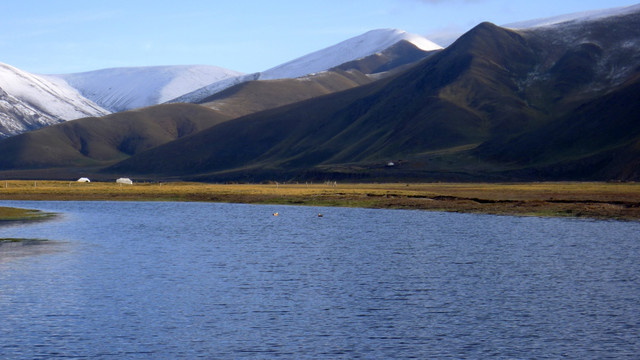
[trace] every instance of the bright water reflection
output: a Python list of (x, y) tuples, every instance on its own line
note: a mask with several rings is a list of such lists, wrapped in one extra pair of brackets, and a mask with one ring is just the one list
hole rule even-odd
[(637, 358), (640, 353), (640, 223), (468, 215), (425, 212), (193, 203), (125, 202), (2, 202), (2, 206), (20, 206), (64, 213), (61, 219), (49, 222), (0, 228), (0, 237), (47, 238), (60, 241), (61, 251), (0, 261), (0, 358), (296, 358), (604, 358)]

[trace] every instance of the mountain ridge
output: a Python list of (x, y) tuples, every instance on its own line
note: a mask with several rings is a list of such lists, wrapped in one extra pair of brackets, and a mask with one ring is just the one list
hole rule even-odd
[[(106, 177), (123, 174), (144, 179), (175, 179), (207, 181), (286, 181), (344, 179), (373, 181), (476, 180), (492, 181), (547, 180), (639, 180), (637, 166), (640, 162), (640, 131), (637, 120), (640, 66), (640, 12), (524, 30), (506, 29), (487, 22), (479, 24), (445, 49), (434, 52), (415, 62), (410, 61), (383, 76), (363, 74), (361, 70), (374, 71), (391, 60), (379, 55), (305, 78), (247, 82), (228, 89), (204, 102), (212, 109), (201, 110), (202, 106), (189, 105), (207, 117), (222, 116), (208, 127), (125, 154), (120, 158), (113, 157), (91, 173)], [(332, 78), (328, 85), (361, 79), (364, 83), (345, 89), (291, 103), (280, 103), (304, 81), (318, 81), (317, 75)], [(0, 141), (0, 151), (16, 158), (35, 143), (20, 135), (13, 138), (14, 147), (8, 147), (6, 141)], [(244, 100), (256, 105), (255, 99), (282, 92), (283, 98), (267, 99), (250, 114), (242, 114)], [(224, 114), (224, 101), (237, 101), (237, 114)], [(25, 169), (25, 159), (22, 164), (0, 165), (6, 172)], [(82, 122), (90, 129), (100, 121), (89, 119)], [(110, 152), (122, 145), (117, 142), (109, 145)], [(81, 167), (66, 168), (76, 173)], [(55, 125), (56, 132), (66, 127)], [(39, 165), (45, 172), (47, 162)], [(98, 137), (97, 144), (106, 143)]]
[[(639, 51), (635, 47), (619, 46), (639, 37), (640, 14), (635, 13), (613, 19), (598, 19), (578, 28), (556, 27), (559, 37), (571, 32), (585, 41), (567, 41), (560, 45), (548, 43), (549, 30), (515, 31), (482, 22), (450, 46), (395, 77), (341, 92), (240, 118), (134, 156), (113, 166), (108, 170), (181, 177), (209, 181), (239, 178), (256, 181), (271, 176), (285, 176), (296, 179), (313, 174), (318, 177), (377, 178), (381, 177), (471, 179), (578, 179), (603, 180), (639, 176), (624, 163), (598, 170), (604, 159), (613, 159), (608, 153), (618, 148), (615, 137), (596, 130), (592, 135), (601, 141), (588, 141), (569, 158), (560, 146), (552, 153), (551, 162), (531, 161), (501, 157), (495, 154), (511, 154), (526, 157), (536, 143), (569, 141), (569, 133), (575, 136), (580, 126), (602, 127), (602, 123), (583, 121), (588, 114), (598, 113), (605, 119), (621, 118), (609, 132), (631, 134), (626, 149), (630, 163), (638, 162), (633, 147), (640, 142), (633, 114), (611, 109), (607, 104), (616, 101), (625, 104), (635, 97), (635, 84), (624, 91), (616, 77), (634, 78), (640, 69)], [(598, 68), (604, 64), (617, 70), (624, 66), (630, 60), (629, 71), (621, 71), (612, 79)], [(573, 132), (560, 132), (576, 119), (581, 119)], [(392, 159), (402, 166), (389, 169), (382, 165)], [(612, 26), (635, 30), (630, 33), (624, 31), (608, 32)], [(242, 151), (234, 139), (247, 139)], [(171, 158), (173, 154), (181, 154), (167, 163), (153, 160)], [(595, 92), (590, 85), (606, 87)], [(530, 143), (518, 151), (517, 144)], [(286, 135), (277, 129), (287, 129)]]
[(351, 61), (334, 68), (318, 73), (291, 79), (259, 80), (254, 79), (236, 84), (199, 101), (198, 103), (236, 117), (247, 115), (251, 113), (278, 107), (315, 97), (363, 85), (394, 74), (431, 55), (438, 51), (424, 51), (404, 39), (383, 51), (360, 59)]
[(329, 70), (345, 63), (354, 61), (383, 52), (401, 41), (409, 42), (424, 52), (435, 51), (443, 48), (423, 37), (396, 29), (376, 29), (320, 50), (305, 55), (264, 71), (238, 77), (213, 83), (172, 100), (171, 102), (182, 102), (199, 103), (218, 92), (247, 81), (288, 79), (311, 75)]
[[(282, 79), (306, 75), (319, 71), (327, 71), (331, 67), (340, 65), (339, 59), (357, 60), (354, 56), (374, 54), (400, 41), (408, 41), (419, 47), (438, 47), (426, 39), (400, 30), (387, 30), (372, 31), (325, 49), (294, 60), (263, 73), (245, 74), (236, 71), (208, 65), (185, 65), (111, 68), (79, 73), (51, 75), (41, 75), (29, 74), (6, 64), (4, 71), (8, 69), (24, 78), (30, 78), (33, 84), (47, 82), (48, 88), (74, 94), (73, 98), (66, 100), (61, 97), (54, 101), (49, 100), (39, 103), (41, 96), (22, 90), (31, 88), (27, 86), (21, 86), (18, 96), (9, 87), (2, 95), (4, 100), (0, 105), (0, 137), (10, 136), (67, 120), (135, 109), (167, 102), (183, 102), (198, 103), (203, 99), (225, 89), (244, 82), (270, 78)], [(73, 103), (81, 103), (86, 107), (92, 107), (98, 110), (77, 115), (61, 115), (43, 105), (57, 104), (67, 104), (68, 108), (78, 107)], [(313, 59), (308, 65), (300, 66), (300, 59)], [(8, 79), (4, 75), (0, 81), (0, 89)], [(347, 52), (344, 51), (346, 45), (354, 47)], [(292, 65), (298, 73), (290, 73)], [(26, 103), (22, 103), (25, 97), (29, 98)]]
[(31, 74), (6, 64), (0, 63), (0, 137), (12, 135), (24, 131), (82, 117), (105, 115), (109, 112), (82, 96), (74, 89), (62, 81), (53, 77)]
[(86, 97), (90, 99), (113, 112), (119, 112), (163, 103), (208, 84), (234, 77), (244, 75), (239, 72), (215, 66), (203, 65), (174, 65), (168, 66), (133, 67), (103, 69), (82, 73), (51, 75), (62, 79), (78, 90)]
[(407, 41), (424, 51), (442, 50), (442, 47), (423, 37), (396, 29), (379, 29), (369, 31), (361, 35), (346, 40), (339, 43), (303, 56), (264, 71), (260, 73), (259, 79), (268, 80), (287, 78), (294, 78), (328, 70), (341, 64), (366, 57), (383, 51), (401, 41)]
[[(0, 158), (0, 169), (15, 168), (37, 169), (55, 167), (95, 167), (113, 163), (140, 152), (187, 135), (194, 133), (228, 119), (227, 117), (205, 107), (188, 104), (168, 104), (116, 113), (99, 118), (85, 118), (62, 123), (4, 139), (0, 143), (3, 153), (13, 155)], [(25, 147), (25, 142), (30, 145)]]

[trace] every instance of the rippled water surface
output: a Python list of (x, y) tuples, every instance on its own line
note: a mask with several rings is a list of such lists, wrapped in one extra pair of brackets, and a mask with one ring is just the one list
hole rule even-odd
[(0, 227), (0, 237), (41, 238), (55, 240), (51, 250), (23, 256), (0, 256), (0, 358), (20, 359), (77, 358), (138, 358), (161, 359), (188, 358), (350, 358), (640, 358), (640, 223), (473, 215), (413, 211), (237, 205), (231, 204), (142, 202), (4, 202), (0, 205), (35, 208), (62, 213), (60, 219), (41, 223)]

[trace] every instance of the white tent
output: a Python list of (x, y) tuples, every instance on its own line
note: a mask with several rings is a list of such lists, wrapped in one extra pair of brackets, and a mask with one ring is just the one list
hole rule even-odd
[(131, 179), (127, 178), (120, 178), (116, 180), (116, 183), (121, 184), (125, 184), (132, 185), (133, 183)]
[(91, 182), (90, 179), (89, 179), (85, 177), (82, 177), (78, 179), (77, 182), (87, 183)]

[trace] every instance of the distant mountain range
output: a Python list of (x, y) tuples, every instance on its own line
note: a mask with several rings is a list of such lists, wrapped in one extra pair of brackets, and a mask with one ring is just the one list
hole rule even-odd
[(20, 133), (67, 120), (90, 116), (99, 116), (108, 114), (109, 112), (81, 95), (78, 91), (65, 82), (55, 77), (30, 74), (11, 66), (0, 63), (0, 137)]
[(192, 66), (159, 66), (104, 69), (90, 72), (61, 75), (53, 75), (65, 81), (87, 98), (112, 112), (119, 112), (164, 103), (209, 84), (244, 74), (215, 66), (195, 65)]
[(97, 116), (170, 102), (189, 102), (194, 103), (234, 85), (252, 80), (289, 79), (324, 71), (348, 61), (357, 60), (383, 51), (401, 41), (410, 42), (424, 52), (441, 48), (423, 37), (392, 29), (381, 29), (372, 31), (260, 73), (246, 74), (214, 66), (199, 65), (138, 67), (105, 69), (81, 73), (54, 75), (33, 75), (0, 62), (0, 95), (6, 100), (4, 106), (0, 102), (0, 137), (14, 135), (67, 120), (72, 120), (89, 116)]
[[(416, 49), (422, 54), (441, 49), (443, 48), (423, 37), (400, 30), (394, 29), (380, 29), (371, 31), (329, 47), (298, 58), (262, 72), (242, 76), (213, 83), (195, 91), (176, 98), (174, 102), (183, 102), (198, 103), (211, 96), (232, 86), (249, 81), (258, 80), (293, 79), (326, 71), (346, 63), (360, 60), (386, 52), (396, 52), (391, 48), (399, 43), (411, 44), (411, 48)], [(366, 73), (381, 72), (373, 70), (362, 72)]]
[[(201, 105), (178, 104), (154, 106), (98, 118), (86, 118), (51, 126), (0, 140), (0, 177), (63, 178), (84, 175), (107, 179), (123, 175), (141, 179), (184, 179), (206, 181), (236, 181), (342, 179), (371, 181), (480, 180), (640, 180), (640, 10), (633, 7), (580, 17), (547, 25), (515, 30), (482, 22), (445, 49), (421, 47), (406, 37), (385, 45), (368, 54), (346, 61), (316, 54), (273, 71), (292, 76), (284, 79), (258, 74), (225, 77), (220, 85), (209, 84), (180, 99)], [(293, 70), (318, 61), (328, 58), (319, 69), (297, 78)], [(369, 32), (369, 38), (387, 38), (396, 31)]]

